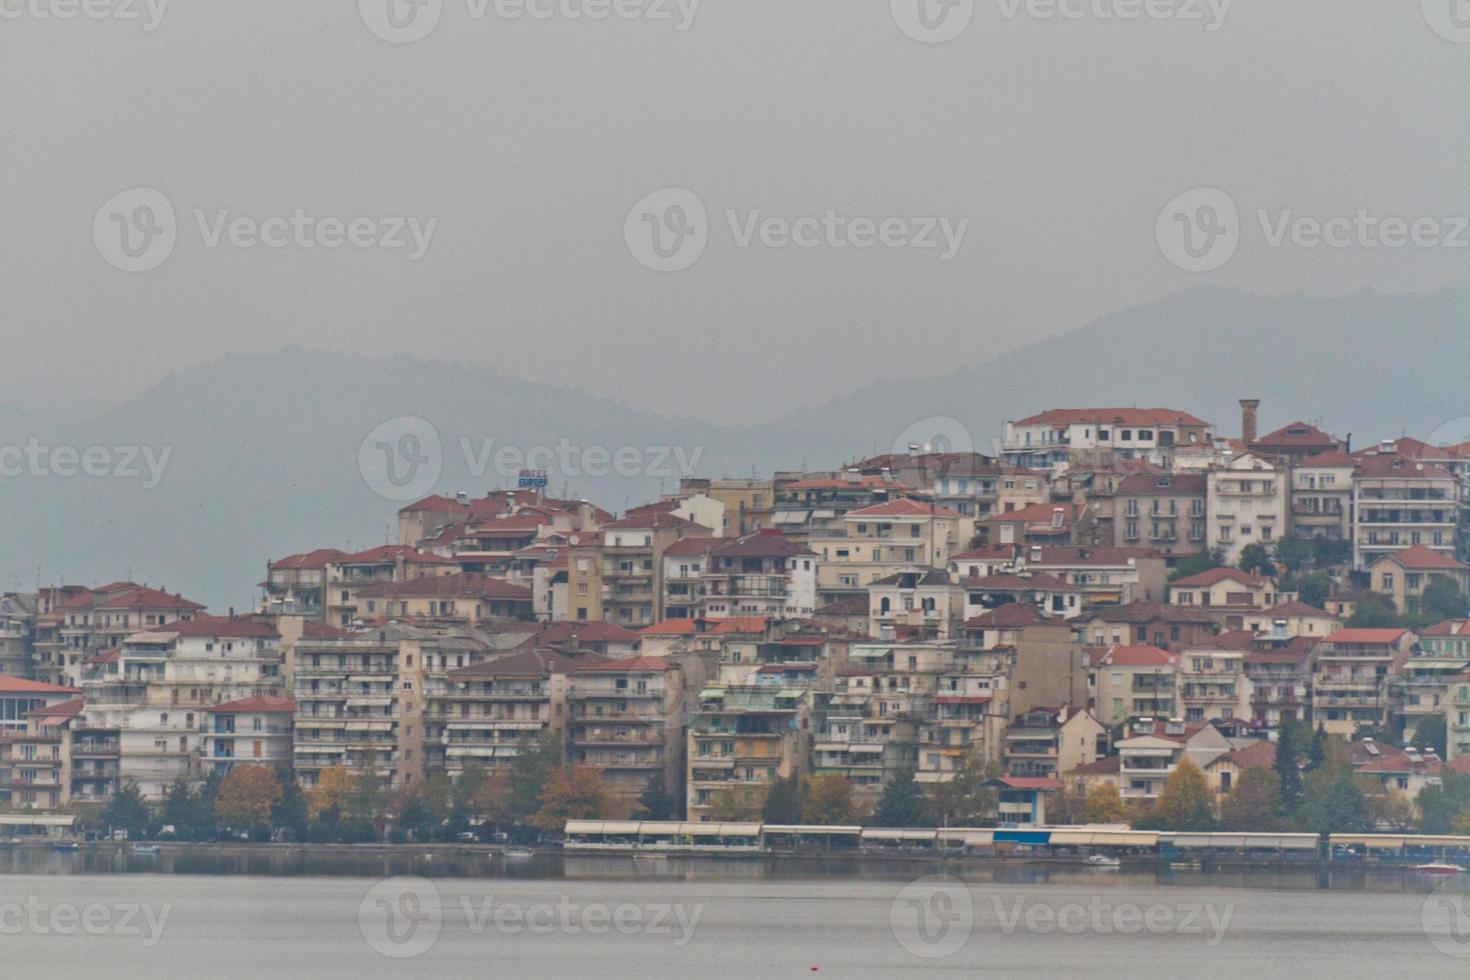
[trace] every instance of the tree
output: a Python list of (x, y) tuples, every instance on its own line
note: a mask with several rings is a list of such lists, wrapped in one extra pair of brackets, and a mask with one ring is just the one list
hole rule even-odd
[(763, 794), (760, 787), (748, 785), (733, 784), (723, 787), (709, 797), (707, 814), (711, 820), (718, 822), (745, 822), (759, 819), (762, 811), (763, 803)]
[(1328, 765), (1308, 775), (1304, 783), (1301, 811), (1301, 824), (1306, 830), (1320, 834), (1347, 833), (1364, 833), (1372, 829), (1368, 798), (1351, 768), (1345, 765)]
[(636, 814), (640, 819), (652, 821), (666, 821), (672, 819), (675, 814), (676, 802), (668, 792), (666, 777), (662, 769), (655, 773), (639, 796), (636, 806)]
[(905, 767), (895, 772), (893, 776), (884, 786), (873, 819), (876, 826), (898, 828), (920, 827), (928, 824), (927, 800), (923, 791), (917, 783), (913, 769)]
[(472, 760), (464, 763), (451, 791), (447, 831), (451, 837), (467, 830), (473, 817), (483, 814), (480, 804), (480, 795), (488, 778), (486, 771), (479, 763)]
[(1287, 573), (1295, 574), (1314, 561), (1314, 549), (1311, 541), (1302, 537), (1291, 536), (1278, 539), (1271, 553), (1274, 559)]
[(1389, 601), (1382, 596), (1374, 595), (1357, 603), (1354, 613), (1349, 619), (1347, 625), (1352, 628), (1393, 628), (1399, 626), (1400, 618)]
[(1415, 746), (1432, 748), (1442, 760), (1447, 756), (1447, 732), (1445, 719), (1442, 714), (1432, 714), (1421, 717), (1414, 730), (1412, 741)]
[(1170, 573), (1169, 577), (1171, 581), (1195, 575), (1226, 566), (1224, 549), (1214, 548), (1193, 555), (1187, 556), (1179, 560)]
[(1266, 767), (1256, 767), (1242, 771), (1232, 790), (1221, 803), (1219, 824), (1222, 830), (1244, 832), (1276, 832), (1286, 828), (1281, 813), (1280, 778), (1274, 770)]
[(215, 813), (225, 826), (254, 834), (271, 831), (275, 808), (282, 795), (282, 788), (273, 769), (259, 765), (241, 765), (233, 767), (223, 779), (214, 806)]
[(197, 788), (182, 776), (166, 787), (160, 822), (174, 828), (174, 834), (181, 840), (207, 840), (215, 837), (218, 829), (213, 803), (220, 777), (215, 775), (211, 781)]
[(1441, 784), (1427, 786), (1419, 793), (1416, 802), (1421, 815), (1420, 830), (1427, 834), (1446, 834), (1467, 832), (1456, 828), (1456, 822), (1461, 815), (1470, 813), (1470, 775), (1462, 775), (1445, 768), (1441, 773)]
[(1005, 772), (997, 762), (985, 760), (972, 748), (951, 780), (936, 786), (933, 802), (936, 814), (945, 826), (979, 826), (992, 820), (997, 807), (998, 793), (985, 785), (988, 781), (1002, 776)]
[(761, 817), (763, 822), (778, 825), (788, 825), (799, 824), (802, 819), (805, 786), (801, 776), (794, 774), (788, 777), (781, 777), (771, 783), (762, 806)]
[(347, 814), (354, 781), (352, 773), (342, 766), (331, 766), (320, 771), (316, 784), (309, 797), (309, 812), (312, 819), (335, 825)]
[(804, 803), (803, 818), (807, 823), (823, 825), (850, 825), (856, 820), (852, 784), (846, 777), (836, 774), (826, 774), (814, 777), (809, 783)]
[(1432, 577), (1424, 589), (1420, 599), (1420, 607), (1426, 618), (1430, 620), (1429, 625), (1451, 619), (1463, 619), (1470, 615), (1470, 602), (1460, 590), (1455, 581), (1447, 576), (1437, 575)]
[(610, 816), (614, 805), (613, 794), (606, 785), (599, 770), (586, 765), (566, 765), (553, 770), (539, 794), (540, 805), (531, 822), (541, 831), (554, 833), (562, 831), (567, 821), (577, 819), (605, 819)]
[(289, 840), (302, 841), (306, 839), (309, 821), (307, 801), (299, 785), (290, 770), (283, 766), (276, 775), (283, 791), (276, 803), (272, 818), (274, 826), (285, 831)]
[(1301, 602), (1322, 609), (1330, 597), (1332, 585), (1330, 577), (1320, 572), (1307, 572), (1289, 577), (1282, 582), (1282, 591), (1298, 593)]
[(1193, 761), (1185, 757), (1178, 763), (1168, 779), (1150, 814), (1150, 822), (1164, 829), (1182, 831), (1208, 831), (1214, 829), (1215, 823), (1211, 792), (1203, 773)]
[(442, 817), (434, 812), (434, 807), (429, 798), (431, 792), (427, 782), (420, 782), (402, 787), (392, 796), (391, 809), (395, 817), (392, 838), (397, 842), (424, 842), (432, 839)]
[(526, 823), (541, 808), (541, 791), (554, 772), (563, 766), (565, 760), (561, 737), (547, 728), (535, 738), (523, 737), (518, 741), (516, 758), (509, 774), (507, 810), (511, 823)]
[(1294, 814), (1301, 804), (1302, 780), (1299, 760), (1300, 756), (1301, 724), (1293, 717), (1283, 718), (1279, 733), (1273, 770), (1277, 773), (1281, 813), (1288, 816)]
[(1327, 763), (1329, 756), (1329, 738), (1321, 722), (1312, 733), (1307, 750), (1307, 763), (1306, 768), (1310, 771), (1315, 771)]
[(1273, 577), (1277, 574), (1277, 570), (1265, 545), (1260, 543), (1254, 543), (1246, 546), (1242, 549), (1238, 566), (1241, 571), (1268, 577)]
[(1369, 825), (1374, 829), (1385, 829), (1391, 832), (1404, 833), (1412, 830), (1416, 822), (1414, 804), (1404, 793), (1379, 786), (1376, 791), (1367, 795)]
[(1349, 563), (1352, 558), (1352, 542), (1348, 540), (1333, 540), (1323, 537), (1314, 537), (1312, 541), (1314, 552), (1314, 564), (1319, 568), (1331, 568)]
[(143, 837), (151, 818), (149, 809), (135, 781), (131, 779), (123, 779), (112, 798), (101, 811), (100, 819), (111, 828), (125, 830), (130, 838)]
[(1111, 782), (1102, 782), (1093, 788), (1087, 795), (1084, 811), (1085, 821), (1090, 824), (1119, 824), (1130, 823), (1133, 815), (1131, 809), (1121, 797), (1117, 784)]
[(387, 779), (378, 771), (375, 751), (370, 747), (363, 755), (358, 768), (353, 777), (351, 789), (348, 795), (347, 814), (351, 821), (359, 826), (360, 832), (374, 826), (386, 815), (388, 791)]

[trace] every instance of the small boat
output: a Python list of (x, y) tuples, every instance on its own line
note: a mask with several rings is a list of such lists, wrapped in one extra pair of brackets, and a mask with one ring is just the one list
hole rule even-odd
[(73, 840), (54, 841), (51, 846), (53, 851), (64, 852), (75, 852), (80, 850), (80, 843)]
[(1086, 860), (1087, 865), (1091, 867), (1115, 869), (1120, 867), (1121, 863), (1118, 858), (1100, 854), (1092, 854)]
[(134, 843), (131, 849), (133, 853), (137, 854), (156, 855), (160, 854), (162, 849), (160, 844), (155, 843)]
[(1466, 869), (1459, 865), (1444, 863), (1427, 863), (1414, 866), (1413, 870), (1419, 873), (1440, 876), (1452, 876), (1464, 873)]
[(534, 853), (529, 848), (516, 847), (505, 849), (504, 855), (509, 860), (528, 860), (534, 857)]

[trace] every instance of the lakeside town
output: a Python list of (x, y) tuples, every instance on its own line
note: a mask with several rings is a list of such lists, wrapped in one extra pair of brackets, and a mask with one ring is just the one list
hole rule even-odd
[(323, 842), (529, 840), (604, 821), (793, 827), (1131, 827), (1139, 831), (1470, 835), (1470, 445), (1436, 446), (1407, 436), (1361, 448), (1306, 421), (1260, 432), (1260, 403), (1245, 399), (1235, 435), (1179, 409), (1054, 409), (1008, 424), (996, 457), (915, 447), (832, 470), (736, 479), (684, 478), (676, 492), (621, 513), (547, 495), (544, 475), (528, 471), (517, 488), (428, 497), (398, 510), (396, 541), (352, 554), (315, 540), (268, 563), (254, 610), (207, 610), (182, 583), (53, 584), (0, 597), (0, 834), (38, 827), (155, 837)]

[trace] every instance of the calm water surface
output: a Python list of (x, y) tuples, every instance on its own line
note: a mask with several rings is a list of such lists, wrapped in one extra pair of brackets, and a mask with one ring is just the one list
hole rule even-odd
[(490, 866), (481, 877), (425, 877), (397, 872), (422, 870), (354, 866), (346, 877), (155, 873), (144, 858), (128, 855), (129, 874), (96, 873), (84, 855), (37, 854), (0, 861), (0, 975), (131, 978), (440, 976), (447, 977), (860, 977), (992, 975), (1034, 977), (1311, 977), (1470, 976), (1470, 907), (1463, 898), (1470, 881), (1436, 882), (1400, 872), (1110, 872), (1019, 867), (970, 867), (937, 877), (936, 868), (902, 863), (635, 861), (623, 858), (537, 859), (524, 865)]

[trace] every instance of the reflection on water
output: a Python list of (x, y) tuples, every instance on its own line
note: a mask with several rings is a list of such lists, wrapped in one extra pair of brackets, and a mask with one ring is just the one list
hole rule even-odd
[(160, 854), (136, 854), (127, 844), (89, 844), (76, 852), (57, 852), (45, 846), (26, 845), (0, 848), (0, 874), (149, 874), (344, 877), (387, 877), (405, 875), (444, 878), (592, 881), (794, 881), (842, 878), (897, 881), (940, 872), (974, 884), (1035, 885), (1229, 887), (1258, 889), (1428, 893), (1444, 881), (1401, 866), (1352, 864), (1266, 867), (1212, 866), (1177, 868), (1157, 866), (1115, 869), (988, 859), (937, 861), (866, 855), (771, 856), (739, 859), (692, 856), (566, 855), (556, 852), (539, 853), (528, 859), (509, 859), (487, 848), (457, 847), (166, 845)]

